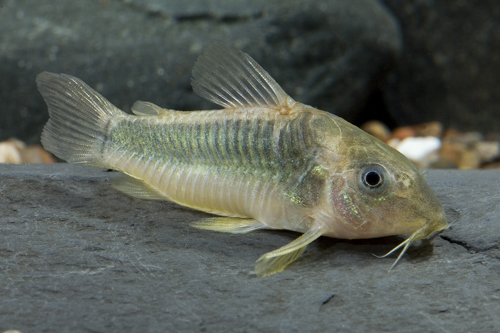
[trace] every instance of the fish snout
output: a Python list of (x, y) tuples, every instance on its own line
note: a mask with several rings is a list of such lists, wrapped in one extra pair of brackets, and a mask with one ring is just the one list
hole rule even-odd
[(438, 210), (431, 213), (431, 214), (428, 213), (423, 216), (426, 216), (424, 225), (422, 227), (419, 231), (415, 238), (416, 239), (423, 239), (430, 238), (434, 236), (438, 233), (448, 228), (449, 225), (446, 218), (445, 213), (441, 205)]

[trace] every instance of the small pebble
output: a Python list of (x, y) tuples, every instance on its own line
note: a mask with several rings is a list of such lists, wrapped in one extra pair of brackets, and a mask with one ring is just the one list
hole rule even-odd
[(22, 141), (15, 139), (9, 139), (0, 143), (0, 163), (12, 163), (16, 164), (33, 163), (55, 163), (56, 161), (52, 155), (46, 151), (39, 145), (26, 146)]
[(18, 148), (17, 148), (16, 144), (8, 141), (3, 141), (5, 142), (0, 142), (0, 163), (12, 163), (17, 164), (21, 163), (21, 155)]
[(479, 168), (481, 164), (481, 160), (479, 155), (475, 150), (471, 149), (466, 149), (468, 150), (464, 150), (458, 162), (458, 168), (461, 169), (468, 170), (473, 169), (477, 169)]
[(436, 137), (431, 136), (427, 137), (409, 137), (403, 140), (394, 147), (420, 168), (428, 168), (432, 164), (436, 162), (439, 158), (438, 151), (441, 146), (441, 140)]
[(373, 120), (371, 120), (361, 125), (361, 129), (377, 138), (382, 141), (387, 141), (391, 135), (391, 131), (389, 129), (386, 125), (379, 121)]
[(409, 137), (414, 137), (415, 135), (415, 130), (410, 126), (403, 126), (405, 127), (400, 127), (395, 129), (392, 134), (391, 138), (396, 139), (403, 140)]
[(443, 139), (442, 146), (440, 152), (440, 160), (446, 161), (448, 163), (452, 163), (457, 167), (458, 167), (458, 163), (464, 151), (467, 149), (465, 145), (461, 143), (453, 142), (452, 141)]
[(478, 132), (467, 132), (463, 133), (453, 129), (448, 129), (445, 133), (443, 137), (443, 141), (448, 141), (460, 143), (464, 144), (470, 147), (479, 142), (484, 140), (484, 138), (482, 134)]
[(486, 163), (491, 162), (498, 158), (500, 158), (500, 142), (488, 141), (480, 141), (482, 142), (477, 142), (475, 146), (475, 149), (480, 157), (482, 163)]
[(412, 126), (415, 132), (415, 136), (419, 136), (426, 137), (431, 136), (438, 137), (438, 138), (442, 136), (443, 132), (443, 127), (441, 123), (437, 121), (432, 121), (434, 122), (429, 122), (418, 125), (416, 125)]

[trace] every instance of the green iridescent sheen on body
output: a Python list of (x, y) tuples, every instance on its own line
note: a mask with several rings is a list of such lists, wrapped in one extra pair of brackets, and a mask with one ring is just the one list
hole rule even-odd
[[(308, 146), (313, 140), (304, 140), (300, 143), (293, 137), (295, 132), (301, 132), (300, 136), (304, 138), (312, 135), (311, 129), (307, 127), (308, 115), (299, 115), (296, 120), (290, 123), (277, 121), (274, 117), (265, 116), (260, 118), (248, 119), (248, 114), (240, 113), (233, 114), (229, 119), (216, 119), (221, 112), (215, 111), (204, 113), (196, 113), (175, 117), (165, 117), (157, 119), (146, 117), (120, 120), (111, 130), (109, 134), (108, 150), (128, 151), (146, 160), (151, 159), (172, 160), (190, 165), (199, 164), (208, 167), (222, 167), (238, 172), (244, 172), (248, 169), (261, 169), (263, 174), (272, 175), (278, 181), (282, 181), (298, 169), (309, 157), (311, 150)], [(322, 169), (316, 166), (316, 173)], [(304, 147), (303, 151), (297, 148)]]

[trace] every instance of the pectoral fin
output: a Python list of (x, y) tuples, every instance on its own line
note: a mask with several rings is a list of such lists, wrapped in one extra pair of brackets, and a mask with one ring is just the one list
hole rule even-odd
[(110, 179), (112, 186), (116, 189), (133, 197), (144, 199), (155, 200), (168, 200), (170, 199), (156, 189), (146, 183), (142, 180), (126, 174), (121, 173)]
[(253, 219), (249, 219), (230, 217), (215, 217), (205, 219), (192, 223), (191, 226), (198, 229), (210, 230), (214, 231), (239, 234), (247, 233), (255, 230), (265, 228), (266, 225), (258, 221)]
[(258, 277), (262, 277), (282, 271), (287, 266), (298, 258), (305, 250), (308, 244), (320, 237), (325, 231), (322, 227), (314, 227), (295, 240), (280, 248), (271, 252), (265, 254), (257, 260), (255, 270)]

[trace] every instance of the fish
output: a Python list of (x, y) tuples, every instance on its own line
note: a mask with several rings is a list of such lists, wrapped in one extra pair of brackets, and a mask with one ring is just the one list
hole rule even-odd
[(116, 170), (121, 173), (110, 181), (116, 189), (136, 198), (168, 201), (214, 215), (191, 224), (195, 228), (212, 231), (241, 234), (261, 229), (286, 229), (302, 234), (290, 243), (263, 255), (256, 261), (255, 273), (259, 278), (279, 272), (300, 257), (308, 245), (321, 236), (343, 239), (365, 239), (408, 234), (406, 239), (387, 254), (403, 249), (391, 268), (395, 266), (412, 243), (446, 229), (448, 225), (442, 205), (415, 165), (399, 152), (338, 116), (296, 101), (250, 56), (221, 42), (214, 42), (206, 47), (195, 63), (192, 74), (192, 87), (196, 94), (222, 107), (214, 110), (180, 111), (162, 108), (149, 102), (136, 101), (131, 108), (133, 115), (120, 110), (78, 78), (69, 75), (43, 72), (36, 77), (37, 86), (48, 107), (49, 119), (42, 132), (41, 141), (46, 150), (69, 163)]

